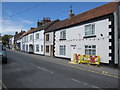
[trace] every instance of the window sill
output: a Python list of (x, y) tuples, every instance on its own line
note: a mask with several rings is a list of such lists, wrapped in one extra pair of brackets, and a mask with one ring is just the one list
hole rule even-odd
[(67, 39), (59, 39), (60, 41), (65, 40)]
[(85, 36), (82, 38), (91, 38), (96, 37), (96, 35), (93, 35), (89, 36)]

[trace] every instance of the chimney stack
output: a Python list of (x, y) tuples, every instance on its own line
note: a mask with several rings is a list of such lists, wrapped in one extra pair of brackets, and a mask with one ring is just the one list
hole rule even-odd
[(72, 13), (72, 6), (69, 8), (71, 8), (69, 12), (68, 18), (70, 18), (68, 19), (72, 18), (75, 14)]

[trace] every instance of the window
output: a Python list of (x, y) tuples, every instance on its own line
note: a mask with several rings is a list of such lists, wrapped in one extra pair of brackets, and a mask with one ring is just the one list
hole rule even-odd
[(34, 39), (33, 38), (31, 34), (30, 36), (30, 40)]
[(36, 44), (36, 52), (39, 52), (39, 44)]
[(49, 53), (49, 46), (47, 44), (46, 48), (46, 52)]
[(39, 39), (39, 33), (36, 34), (36, 39)]
[(26, 45), (26, 51), (28, 51), (28, 45)]
[(60, 31), (60, 39), (66, 39), (66, 30), (62, 30), (64, 31)]
[(85, 36), (88, 36), (96, 34), (95, 33), (95, 24), (89, 24), (91, 25), (86, 25), (85, 28)]
[(96, 55), (96, 45), (85, 45), (85, 55)]
[(64, 45), (60, 45), (60, 55), (65, 55), (66, 51), (66, 46)]
[(43, 45), (41, 45), (41, 51), (43, 51)]
[(49, 41), (49, 34), (46, 34), (46, 41)]

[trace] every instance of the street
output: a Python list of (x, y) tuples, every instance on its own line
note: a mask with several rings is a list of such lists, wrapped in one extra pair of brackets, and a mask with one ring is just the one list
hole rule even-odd
[(8, 88), (96, 88), (101, 90), (105, 88), (118, 88), (118, 78), (113, 77), (104, 75), (98, 73), (90, 72), (83, 70), (66, 66), (63, 64), (59, 64), (52, 62), (52, 59), (58, 59), (56, 58), (50, 57), (37, 55), (24, 53), (24, 52), (11, 51), (7, 51), (8, 59), (8, 64), (4, 64), (2, 68), (2, 78), (3, 82), (7, 89)]

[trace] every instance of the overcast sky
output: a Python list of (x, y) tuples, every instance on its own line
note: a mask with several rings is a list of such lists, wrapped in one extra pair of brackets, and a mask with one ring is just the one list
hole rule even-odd
[(70, 7), (72, 4), (73, 13), (76, 15), (86, 11), (102, 5), (107, 3), (109, 2), (15, 2), (2, 2), (2, 18), (0, 18), (0, 22), (2, 22), (2, 34), (10, 34), (15, 35), (13, 34), (17, 31), (20, 32), (21, 30), (25, 30), (25, 31), (29, 30), (30, 27), (36, 27), (36, 22), (39, 20), (37, 19), (42, 20), (43, 18), (44, 17), (50, 17), (52, 21), (53, 20), (58, 19), (63, 20), (67, 18), (69, 13)]

